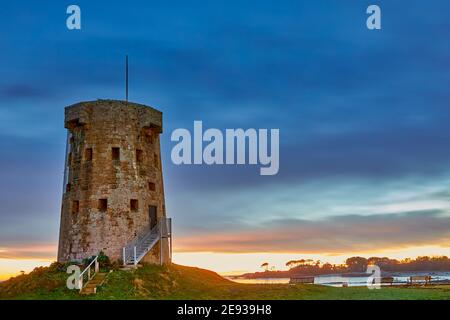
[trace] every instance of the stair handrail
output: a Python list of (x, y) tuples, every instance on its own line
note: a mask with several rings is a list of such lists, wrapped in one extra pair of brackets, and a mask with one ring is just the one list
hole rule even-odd
[(145, 241), (155, 234), (159, 235), (159, 228), (161, 221), (157, 221), (159, 222), (149, 231), (144, 232), (137, 236), (131, 243), (124, 247), (123, 248), (123, 262), (125, 265), (130, 258), (134, 258), (134, 264), (137, 264), (137, 258), (136, 254), (137, 252), (137, 248), (141, 248)]
[[(99, 269), (98, 254), (89, 264), (80, 274), (78, 278), (78, 287), (81, 293), (82, 290), (93, 277), (99, 272)], [(87, 280), (84, 284), (84, 276), (87, 271)], [(91, 274), (91, 268), (94, 263), (94, 272), (95, 273)]]

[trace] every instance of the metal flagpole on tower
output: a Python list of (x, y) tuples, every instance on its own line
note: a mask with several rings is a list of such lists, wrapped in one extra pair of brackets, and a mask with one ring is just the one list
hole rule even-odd
[(126, 55), (126, 102), (128, 102), (128, 55)]

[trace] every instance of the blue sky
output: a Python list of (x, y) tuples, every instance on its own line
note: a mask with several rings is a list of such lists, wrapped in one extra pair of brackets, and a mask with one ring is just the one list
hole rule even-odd
[[(450, 227), (450, 147), (450, 89), (449, 1), (334, 1), (222, 1), (133, 1), (124, 3), (105, 1), (28, 1), (1, 3), (0, 18), (0, 253), (6, 258), (15, 249), (56, 243), (58, 235), (65, 136), (63, 125), (63, 107), (77, 102), (100, 98), (123, 99), (123, 56), (130, 55), (130, 99), (163, 110), (165, 130), (162, 136), (163, 163), (168, 214), (174, 218), (177, 237), (175, 245), (180, 252), (276, 252), (328, 254), (380, 251), (384, 248), (403, 249), (424, 246), (439, 246), (444, 254), (449, 252)], [(177, 128), (192, 128), (193, 120), (202, 120), (204, 127), (227, 128), (280, 128), (280, 170), (278, 175), (263, 177), (255, 166), (174, 166), (170, 160), (170, 133)], [(378, 3), (382, 10), (382, 31), (369, 31), (366, 27), (366, 7)], [(68, 31), (65, 25), (68, 4), (79, 4), (82, 14), (82, 31)], [(24, 256), (45, 256), (50, 254), (24, 249)]]

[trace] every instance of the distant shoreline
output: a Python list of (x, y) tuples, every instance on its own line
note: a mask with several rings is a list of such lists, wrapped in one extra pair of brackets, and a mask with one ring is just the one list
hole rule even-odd
[[(287, 271), (269, 271), (265, 272), (261, 272), (249, 273), (238, 275), (227, 275), (226, 278), (233, 279), (270, 279), (281, 278), (302, 277), (334, 276), (351, 277), (364, 277), (370, 275), (369, 273), (359, 272), (332, 273), (320, 273), (304, 274)], [(419, 271), (413, 270), (415, 271), (388, 271), (382, 272), (382, 276), (403, 276), (414, 275), (418, 274), (437, 275), (444, 273), (450, 273), (450, 270), (425, 270)]]

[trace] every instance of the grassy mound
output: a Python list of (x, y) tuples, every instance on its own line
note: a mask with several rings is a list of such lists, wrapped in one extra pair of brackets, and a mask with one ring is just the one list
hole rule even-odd
[(17, 276), (0, 283), (0, 299), (191, 299), (198, 294), (198, 299), (208, 299), (208, 292), (213, 291), (215, 287), (233, 284), (232, 282), (211, 271), (202, 269), (175, 265), (168, 266), (146, 265), (135, 270), (116, 270), (109, 274), (105, 284), (97, 290), (97, 295), (91, 296), (80, 296), (77, 291), (67, 289), (66, 282), (69, 275), (65, 272), (68, 266), (55, 263), (48, 267), (38, 267), (28, 274)]
[(59, 264), (55, 263), (48, 267), (38, 267), (28, 274), (17, 276), (1, 283), (0, 284), (0, 299), (45, 299), (48, 295), (49, 299), (57, 296), (63, 298), (69, 295), (76, 297), (76, 294), (66, 289), (66, 281), (68, 276), (65, 272), (65, 268)]
[(378, 290), (370, 290), (364, 287), (336, 288), (316, 285), (256, 284), (238, 284), (223, 278), (214, 272), (202, 269), (175, 265), (168, 266), (146, 265), (135, 270), (125, 271), (117, 270), (109, 275), (104, 285), (99, 288), (96, 295), (88, 296), (80, 296), (76, 290), (70, 290), (66, 288), (66, 281), (68, 276), (65, 272), (66, 267), (55, 263), (48, 267), (41, 267), (37, 268), (29, 274), (15, 277), (0, 284), (0, 299), (135, 299), (258, 299), (450, 299), (450, 286), (431, 286), (423, 288), (391, 287)]

